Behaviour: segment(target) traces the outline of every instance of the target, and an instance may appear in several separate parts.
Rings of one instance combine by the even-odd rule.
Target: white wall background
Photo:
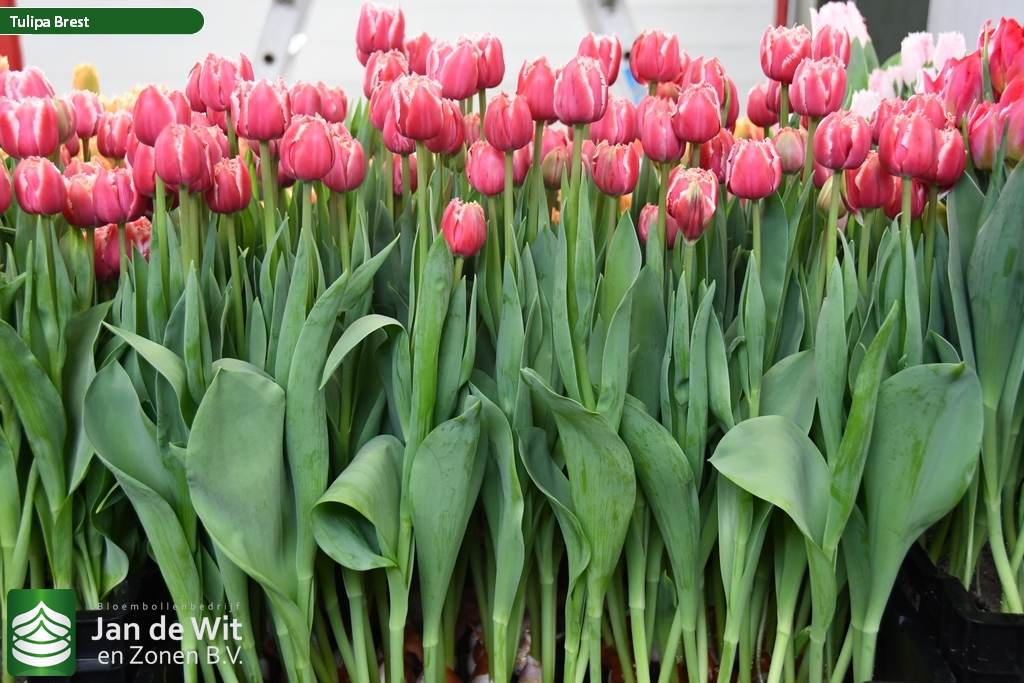
[[[22,36],[25,61],[43,68],[59,93],[70,89],[72,69],[78,61],[96,64],[104,94],[120,94],[139,84],[158,82],[182,88],[191,66],[210,52],[229,54],[243,51],[253,57],[270,0],[161,0],[160,6],[197,7],[205,16],[205,27],[193,36]],[[579,0],[403,0],[407,36],[426,31],[437,38],[454,39],[460,35],[491,30],[503,40],[507,70],[503,88],[513,90],[521,63],[545,53],[554,65],[565,62],[574,54],[580,38],[589,30]],[[763,78],[758,59],[759,39],[773,18],[774,0],[626,0],[635,31],[657,27],[678,34],[682,48],[692,56],[718,56],[737,84],[744,102],[748,88]],[[313,0],[305,28],[308,40],[288,69],[286,80],[319,80],[343,86],[351,99],[361,96],[363,69],[355,57],[355,24],[361,0]],[[19,7],[67,6],[67,0],[20,0]],[[89,6],[125,6],[128,1],[90,0]],[[627,50],[632,39],[620,36]]]

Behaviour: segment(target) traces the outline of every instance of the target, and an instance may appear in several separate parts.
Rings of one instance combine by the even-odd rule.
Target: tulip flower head
[[[807,59],[797,66],[790,90],[790,101],[794,112],[803,116],[822,117],[839,110],[845,97],[846,89],[846,71],[841,61],[833,55],[820,60]]]
[[[926,183],[916,179],[904,178],[902,183],[912,183],[911,200],[911,220],[918,220],[923,214],[927,199],[928,189]],[[886,215],[890,220],[895,220],[902,213],[902,185],[900,179],[896,178],[894,182],[894,192],[888,203],[883,207]]]
[[[723,127],[716,136],[709,141],[701,145],[700,167],[711,171],[721,184],[727,181],[727,171],[728,159],[735,142],[733,134]]]
[[[674,103],[663,98],[649,98],[642,106],[640,138],[645,155],[653,161],[662,162],[680,160],[685,150],[685,142],[681,140],[676,133],[673,124],[673,119],[676,108]]]
[[[465,121],[457,103],[451,100],[445,99],[442,103],[442,125],[440,133],[436,136],[425,141],[425,145],[432,153],[453,155],[458,153],[461,149],[465,140]]]
[[[1016,19],[1003,17],[989,38],[989,51],[988,56],[990,76],[993,90],[998,94],[1002,94],[1006,86],[1015,78],[1024,74],[1024,29]],[[982,42],[979,38],[979,48]]]
[[[209,156],[198,133],[188,126],[180,124],[171,124],[165,128],[158,138],[154,150],[154,164],[156,174],[169,186],[191,185],[202,180],[204,167],[208,162]]]
[[[638,232],[640,241],[646,245],[648,237],[652,232],[656,234],[658,218],[658,205],[646,204],[641,211],[638,224]],[[666,247],[670,250],[674,248],[679,232],[679,225],[676,221],[671,212],[666,211]]]
[[[142,215],[143,199],[134,187],[131,170],[124,168],[115,167],[110,169],[102,168],[95,178],[93,188],[93,200],[96,219],[101,223],[122,223],[137,219]]]
[[[76,115],[76,133],[80,139],[87,139],[95,136],[98,130],[100,118],[103,113],[103,108],[97,95],[89,91],[77,90],[68,95],[75,109]]]
[[[404,37],[405,21],[404,14],[399,5],[381,5],[371,2],[365,2],[360,9],[356,29],[357,56],[361,64],[365,65],[370,55],[376,51],[402,50],[404,46]]]
[[[631,142],[637,138],[637,130],[636,111],[634,106],[628,99],[611,96],[604,116],[590,125],[590,138],[596,141],[606,141],[612,144],[623,144]]]
[[[617,35],[597,35],[591,32],[583,37],[578,47],[577,54],[595,59],[601,64],[607,82],[610,87],[616,82],[622,59],[622,47]]]
[[[476,255],[485,243],[487,231],[483,207],[477,202],[465,202],[455,197],[449,203],[442,217],[441,230],[449,247],[454,255],[464,258],[470,258]]]
[[[701,144],[712,139],[721,130],[721,121],[720,102],[713,86],[706,82],[690,84],[681,94],[676,106],[676,111],[672,119],[674,129],[680,140],[695,144]]]
[[[95,174],[78,173],[68,177],[66,181],[67,199],[62,212],[65,219],[72,226],[85,229],[95,228],[99,223],[95,211],[93,197],[93,189],[96,178]],[[10,182],[7,178],[6,186],[10,189]]]
[[[608,98],[608,88],[601,65],[598,61],[588,57],[576,56],[560,69],[554,85],[554,110],[558,119],[567,125],[574,125],[591,123],[600,119],[606,111]]]
[[[930,174],[925,175],[924,180],[932,183],[944,190],[952,187],[963,173],[966,167],[966,150],[962,135],[957,129],[950,127],[936,131],[937,161]],[[1008,158],[1010,154],[1009,144],[1007,148]],[[1017,155],[1018,160],[1020,153],[1018,148]]]
[[[443,41],[435,41],[427,55],[427,75],[441,84],[442,96],[449,99],[458,100],[466,99],[476,93],[479,80],[479,71],[480,51],[476,44],[465,38],[454,43]]]
[[[876,209],[884,207],[892,198],[896,190],[896,179],[883,169],[878,159],[877,152],[869,151],[865,161],[859,167],[847,170],[845,174],[846,193],[847,203],[851,211],[858,212],[864,209]]]
[[[776,191],[781,183],[782,173],[781,159],[771,139],[761,141],[747,140],[736,140],[729,157],[727,169],[727,185],[730,192],[739,197],[747,199],[758,199],[769,196]]]
[[[466,159],[466,172],[470,185],[481,194],[489,196],[494,196],[502,193],[505,185],[505,161],[503,153],[485,141],[477,141],[469,148]]]
[[[367,163],[364,150],[360,142],[352,137],[343,137],[336,134],[333,136],[334,150],[334,163],[331,169],[323,179],[324,184],[333,192],[348,192],[356,189],[362,184],[367,172]]]
[[[295,116],[280,143],[280,155],[281,165],[287,175],[298,180],[310,181],[323,179],[331,169],[334,163],[334,146],[332,132],[328,129],[329,124],[318,116]]]
[[[127,153],[128,138],[132,127],[132,114],[125,109],[112,112],[106,112],[100,117],[100,121],[96,136],[97,148],[101,155],[110,159],[123,159]]]
[[[426,140],[437,136],[440,132],[443,121],[442,100],[442,87],[440,83],[428,77],[413,74],[400,77],[392,83],[392,103],[396,128],[400,134],[413,140]]]
[[[832,25],[824,25],[814,33],[811,48],[811,58],[817,60],[830,56],[835,56],[843,63],[844,67],[848,67],[850,62],[851,38],[846,30]]]
[[[529,106],[525,98],[503,92],[494,96],[487,105],[483,123],[486,139],[496,148],[502,151],[513,151],[524,147],[531,141],[533,134],[533,123]]]
[[[370,99],[379,87],[389,84],[399,77],[410,73],[409,66],[405,55],[397,50],[374,52],[369,58],[366,64],[363,85],[363,91],[366,98]],[[293,113],[306,113],[296,111]]]
[[[39,157],[28,157],[18,162],[14,174],[14,188],[19,207],[27,214],[52,216],[62,212],[67,200],[67,190],[64,179],[57,167],[48,159]]]
[[[821,122],[816,131],[814,139],[814,157],[819,164],[834,170],[839,170],[859,167],[863,162],[871,146],[871,129],[863,118],[851,112],[842,110],[828,115]]]
[[[0,118],[0,146],[9,156],[20,159],[32,156],[50,157],[57,149],[59,142],[59,134],[57,106],[52,98],[26,97],[4,112]]]
[[[471,39],[478,49],[477,73],[477,90],[498,87],[504,78],[505,72],[505,65],[501,41],[492,32],[486,32],[482,34],[475,34]]]
[[[776,150],[780,156],[783,172],[788,174],[800,172],[803,168],[806,157],[807,131],[802,128],[796,129],[786,127],[777,132],[774,139]]]
[[[694,244],[703,234],[714,215],[718,199],[718,182],[712,173],[702,168],[688,168],[676,167],[670,176],[667,204],[669,214],[674,218],[685,241],[689,244]]]
[[[212,212],[222,214],[230,214],[243,210],[250,204],[252,196],[252,185],[248,167],[240,157],[222,159],[213,169],[213,184],[204,194],[206,202]]]
[[[554,107],[554,89],[558,71],[551,66],[546,57],[541,57],[531,62],[524,62],[518,77],[517,93],[525,98],[530,108],[533,121],[552,121],[556,119]]]
[[[932,171],[937,161],[936,127],[924,114],[914,114],[906,115],[902,114],[890,117],[883,126],[878,146],[878,155],[883,168],[892,175],[908,178],[926,178]]]
[[[232,119],[239,137],[251,140],[266,141],[279,139],[287,128],[291,119],[291,112],[289,92],[283,81],[279,78],[275,83],[265,78],[255,83],[244,81],[239,83],[232,95],[231,106]]]
[[[635,187],[638,179],[640,161],[636,148],[631,144],[619,144],[613,145],[602,141],[596,147],[593,165],[593,179],[599,190],[607,195],[617,196],[631,193]]]
[[[145,88],[138,96],[133,113],[133,132],[140,142],[146,145],[153,146],[162,130],[170,123],[187,124],[191,121],[192,113],[184,94],[179,92],[172,98],[171,94],[152,85]]]
[[[206,110],[225,111],[230,108],[232,95],[238,83],[242,81],[254,81],[254,73],[251,63],[245,55],[240,54],[237,60],[210,53],[204,60],[201,67],[198,80],[198,93]]]
[[[630,52],[629,62],[632,74],[639,84],[674,81],[679,77],[683,67],[677,35],[667,34],[659,29],[644,31],[636,38]]]
[[[788,84],[793,82],[798,65],[805,59],[811,57],[812,36],[806,27],[799,25],[792,28],[781,26],[768,28],[763,35],[760,46],[761,66],[766,76],[770,79]]]
[[[747,116],[754,125],[764,128],[768,128],[779,122],[778,112],[769,109],[767,99],[767,85],[764,83],[759,83],[754,85],[748,93],[748,97],[746,110]]]
[[[434,42],[433,38],[424,31],[419,36],[405,40],[404,52],[407,58],[410,72],[422,75],[427,75],[427,55]]]

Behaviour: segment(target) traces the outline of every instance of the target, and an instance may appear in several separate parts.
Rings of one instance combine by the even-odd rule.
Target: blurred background
[[[110,97],[152,81],[183,89],[190,67],[210,52],[225,54],[244,52],[251,58],[258,76],[280,73],[289,82],[299,79],[341,85],[352,100],[361,96],[364,70],[355,56],[355,25],[361,0],[164,0],[153,5],[198,8],[205,17],[205,27],[196,35],[82,36],[22,36],[21,45],[24,62],[42,68],[59,94],[70,90],[74,65],[90,61],[98,68],[102,92]],[[736,83],[743,102],[750,87],[764,79],[759,60],[759,42],[766,27],[774,23],[808,23],[813,0],[403,0],[407,38],[425,31],[435,38],[451,40],[462,34],[491,31],[502,40],[507,69],[503,89],[514,90],[520,65],[544,53],[555,66],[569,60],[585,32],[617,33],[626,52],[639,32],[656,27],[679,35],[680,46],[691,56],[718,57]],[[911,31],[961,31],[970,50],[984,21],[1006,15],[1024,19],[1024,0],[861,0],[856,3],[865,18],[880,60],[898,51],[901,38]],[[69,2],[20,0],[15,4],[23,8],[68,6]],[[139,6],[140,2],[89,0],[85,4],[96,7]],[[630,86],[622,77],[616,85],[620,95],[627,95]]]

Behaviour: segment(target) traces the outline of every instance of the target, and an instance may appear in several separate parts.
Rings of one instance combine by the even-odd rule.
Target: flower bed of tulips
[[[183,623],[203,614],[241,619],[241,661],[185,659],[185,681],[260,681],[266,658],[278,658],[289,681],[478,681],[690,683],[871,679],[879,622],[905,553],[918,540],[968,584],[987,539],[1002,586],[1004,611],[1022,612],[1021,436],[1024,348],[1024,30],[1012,19],[986,29],[969,55],[960,37],[911,35],[901,54],[880,66],[854,5],[831,3],[815,15],[814,28],[770,28],[760,46],[767,83],[752,90],[741,120],[737,90],[717,59],[689,58],[673,35],[647,30],[632,45],[628,68],[651,92],[638,105],[607,94],[623,59],[618,38],[588,35],[572,60],[556,69],[543,57],[521,66],[516,93],[487,93],[505,78],[501,42],[491,33],[446,43],[423,35],[407,41],[400,9],[366,4],[355,35],[366,75],[360,101],[322,84],[253,81],[250,62],[211,55],[192,69],[183,91],[150,85],[125,100],[100,101],[93,73],[82,71],[79,90],[59,99],[38,69],[0,72],[0,139],[9,172],[0,177],[4,245],[0,281],[0,587],[74,588],[83,607],[95,606],[149,556],[156,560]],[[185,629],[184,653],[225,641]]]

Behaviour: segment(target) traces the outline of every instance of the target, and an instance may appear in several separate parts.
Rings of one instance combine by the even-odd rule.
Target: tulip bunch
[[[185,622],[205,602],[242,623],[239,661],[202,662],[187,653],[224,643],[220,634],[184,635],[185,680],[259,681],[270,657],[292,682],[553,681],[637,682],[786,680],[871,680],[879,622],[905,553],[930,528],[929,551],[969,582],[987,535],[1009,610],[1019,612],[1024,535],[1018,525],[1021,356],[1017,343],[1024,317],[1022,236],[1024,96],[1020,26],[1008,19],[983,32],[976,54],[908,36],[904,66],[924,92],[883,98],[869,82],[880,65],[853,4],[830,3],[815,12],[812,28],[768,28],[759,54],[767,81],[750,90],[743,119],[736,87],[718,59],[687,56],[675,35],[647,30],[632,43],[627,68],[649,93],[636,103],[608,93],[625,65],[618,37],[588,34],[563,66],[541,57],[521,65],[514,92],[497,91],[507,68],[497,36],[407,37],[401,9],[366,2],[357,17],[355,54],[366,69],[361,102],[326,84],[255,80],[249,59],[209,55],[193,67],[180,91],[149,85],[127,100],[102,101],[94,72],[61,98],[37,69],[0,72],[0,146],[8,157],[0,182],[5,245],[0,288],[0,587],[74,587],[84,606],[98,603],[152,555]]]

